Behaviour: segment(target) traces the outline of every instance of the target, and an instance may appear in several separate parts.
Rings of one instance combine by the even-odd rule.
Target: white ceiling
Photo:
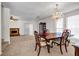
[[[52,15],[53,9],[54,8],[56,3],[54,2],[4,2],[3,5],[4,3],[4,7],[6,7],[10,8],[11,12],[11,15],[19,16],[21,19],[22,20],[32,20],[36,19],[37,15],[38,16],[41,18],[46,17],[50,15]],[[63,13],[69,12],[76,9],[79,9],[79,2],[61,2],[59,3],[58,1],[59,6]]]

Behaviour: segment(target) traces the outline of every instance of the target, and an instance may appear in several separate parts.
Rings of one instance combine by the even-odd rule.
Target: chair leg
[[[70,43],[70,40],[68,40],[68,43]]]
[[[67,53],[67,46],[65,42],[65,49]]]
[[[69,47],[70,40],[68,40],[68,45]]]
[[[50,45],[47,45],[47,48],[49,54],[50,52]]]
[[[62,50],[62,46],[60,44],[60,48],[61,54],[63,54]]]
[[[41,47],[39,47],[38,55],[36,56],[39,56],[41,49]]]
[[[37,46],[37,45],[36,43],[35,50],[36,52]]]
[[[51,44],[51,48],[53,48],[53,43],[54,45],[53,41]]]

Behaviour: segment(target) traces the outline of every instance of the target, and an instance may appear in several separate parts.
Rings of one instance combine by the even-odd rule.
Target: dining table
[[[52,40],[53,41],[63,38],[62,37],[62,33],[49,33],[46,37],[45,35],[45,40],[50,43],[51,43],[50,47],[53,48]]]
[[[60,38],[61,40],[62,36],[62,33],[58,32],[54,33],[49,33],[45,38],[45,39],[50,41],[51,40],[59,39]],[[71,34],[68,36],[71,37],[75,35]]]
[[[50,33],[44,38],[49,41],[52,40],[58,39],[62,38],[62,33]]]
[[[55,33],[49,33],[45,38],[47,42],[58,40],[60,40],[62,37],[62,33],[57,32]],[[72,37],[74,35],[70,34],[69,37]],[[53,46],[51,42],[51,48]],[[68,41],[70,41],[69,38]]]

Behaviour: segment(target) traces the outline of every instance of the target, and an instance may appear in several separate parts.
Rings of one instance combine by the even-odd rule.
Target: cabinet
[[[46,23],[44,22],[40,22],[39,25],[39,34],[42,35],[45,33],[46,29]]]

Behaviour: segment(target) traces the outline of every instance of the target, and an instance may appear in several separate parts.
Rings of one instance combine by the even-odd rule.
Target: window
[[[63,18],[59,19],[58,19],[56,23],[56,31],[58,32],[62,32],[63,30]]]
[[[75,35],[75,36],[79,36],[79,15],[74,15],[76,16],[72,16],[68,17],[67,22],[67,28],[71,30],[71,33]]]

